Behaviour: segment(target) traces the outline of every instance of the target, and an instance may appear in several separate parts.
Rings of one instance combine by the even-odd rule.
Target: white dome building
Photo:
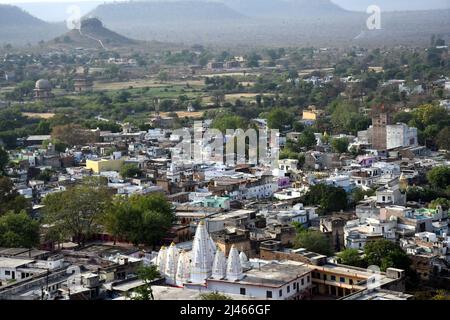
[[[45,100],[51,98],[52,96],[51,89],[52,91],[52,86],[50,82],[48,80],[44,79],[40,79],[35,83],[35,87],[34,91],[35,95],[35,99],[41,100]]]

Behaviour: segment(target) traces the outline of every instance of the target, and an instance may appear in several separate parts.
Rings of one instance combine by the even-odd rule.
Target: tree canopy
[[[386,271],[386,269],[391,267],[398,268],[405,270],[409,270],[411,262],[406,253],[400,246],[388,240],[383,239],[369,242],[365,245],[365,249],[364,251],[366,259],[368,265],[374,265],[379,266],[381,271]]]
[[[136,245],[142,244],[149,245],[154,245],[158,243],[170,228],[174,219],[174,216],[171,204],[163,194],[157,193],[146,195],[134,195],[127,199],[120,198],[115,200],[110,208],[109,208],[105,218],[105,225],[108,231],[115,236],[126,239]]]
[[[319,205],[321,209],[324,213],[337,212],[335,211],[346,210],[348,202],[347,197],[347,193],[341,187],[337,187],[324,184],[318,184],[310,187],[309,191],[303,196],[303,203],[307,205]]]
[[[349,142],[347,138],[336,138],[331,141],[331,145],[334,151],[338,153],[344,153],[348,151]]]
[[[293,115],[289,113],[289,112],[282,108],[274,108],[268,113],[267,118],[267,123],[269,128],[272,129],[276,129],[282,131],[286,129],[286,127],[291,127],[294,119]]]
[[[337,255],[341,264],[352,266],[361,267],[365,267],[366,263],[357,249],[349,248],[347,248],[341,252]]]
[[[123,178],[132,178],[140,176],[142,173],[142,172],[138,167],[137,165],[133,164],[124,164],[120,170],[120,174],[122,177]]]
[[[132,300],[143,300],[145,301],[150,300],[154,300],[153,291],[151,285],[154,280],[160,277],[160,273],[157,270],[156,265],[151,265],[149,266],[141,266],[137,271],[138,278],[144,282],[144,285],[139,287],[135,290],[135,295]]]
[[[31,202],[27,199],[18,193],[14,186],[14,184],[10,178],[2,176],[0,176],[0,216],[8,211],[19,212],[23,210],[30,212],[31,210]]]
[[[332,254],[331,245],[327,237],[322,233],[318,231],[312,230],[301,230],[297,234],[294,244],[295,248],[304,248],[309,251],[329,256]]]
[[[44,221],[51,226],[50,231],[52,230],[61,233],[61,237],[72,237],[79,245],[84,245],[91,235],[100,230],[100,224],[106,210],[110,205],[111,201],[111,196],[109,190],[103,185],[94,183],[94,181],[90,180],[82,184],[71,187],[64,191],[51,194],[44,198],[43,204],[45,205],[43,212]]]
[[[438,166],[430,170],[427,174],[427,178],[429,182],[433,187],[445,189],[446,187],[450,185],[450,167],[446,166]]]
[[[24,210],[19,213],[15,213],[11,211],[0,217],[0,247],[17,247],[32,248],[39,244],[39,222],[30,218]]]
[[[9,161],[9,156],[6,150],[1,146],[0,147],[0,174],[4,173],[5,168]]]

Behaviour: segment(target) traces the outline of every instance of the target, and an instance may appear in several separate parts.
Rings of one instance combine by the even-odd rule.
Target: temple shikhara
[[[191,251],[179,250],[173,242],[169,248],[162,247],[157,256],[156,263],[160,272],[165,278],[167,284],[174,285],[182,287],[199,285],[204,286],[209,278],[220,280],[236,281],[240,280],[244,277],[243,268],[249,268],[249,262],[247,257],[244,252],[239,253],[237,249],[233,246],[230,251],[228,258],[226,258],[222,250],[218,248],[208,233],[204,222],[202,220],[198,225],[194,239],[193,246]]]

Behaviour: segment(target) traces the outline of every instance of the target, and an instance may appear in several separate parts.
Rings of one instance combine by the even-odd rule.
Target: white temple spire
[[[173,242],[172,243],[167,251],[166,263],[165,268],[166,283],[169,284],[175,284],[175,281],[177,270],[178,257],[179,253],[177,248]]]
[[[203,220],[198,223],[196,232],[193,243],[192,255],[191,276],[191,282],[196,283],[205,283],[205,280],[211,276],[212,271],[212,267],[214,259],[214,254],[213,249],[211,246],[211,240],[206,228],[204,221]]]
[[[236,249],[234,245],[232,245],[228,258],[227,264],[226,277],[228,280],[233,281],[241,280],[243,277],[243,272],[242,267],[240,261],[238,250]]]
[[[167,253],[167,248],[164,246],[162,246],[159,251],[158,254],[156,263],[157,265],[158,270],[163,277],[165,274],[166,261]]]
[[[223,252],[220,248],[217,248],[214,261],[212,273],[212,277],[215,279],[222,279],[226,277],[226,266],[227,268],[226,260],[225,256]]]
[[[182,287],[188,280],[189,282],[190,274],[190,253],[183,250],[181,250],[179,254],[178,262],[177,266],[176,281],[175,280],[176,285]]]
[[[240,263],[242,267],[243,268],[247,269],[251,267],[250,263],[247,256],[246,255],[242,250],[239,255]]]

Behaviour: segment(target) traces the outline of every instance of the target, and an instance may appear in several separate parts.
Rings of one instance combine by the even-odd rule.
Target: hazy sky
[[[382,9],[390,11],[393,10],[406,10],[429,9],[450,8],[450,0],[330,0],[333,2],[347,9],[363,11],[370,5],[379,5]],[[128,1],[126,0],[0,0],[0,4],[36,3],[49,2],[57,3],[96,2]],[[219,0],[208,0],[211,1],[221,1]]]

